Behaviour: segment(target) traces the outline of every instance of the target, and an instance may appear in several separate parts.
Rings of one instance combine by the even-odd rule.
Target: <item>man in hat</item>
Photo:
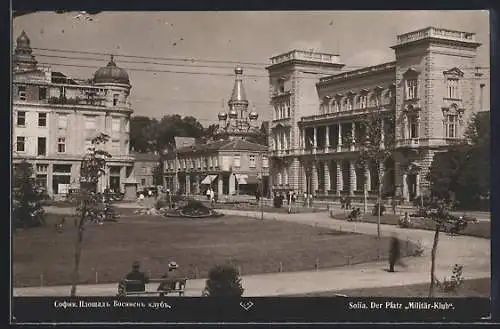
[[[177,270],[179,266],[178,265],[175,261],[170,261],[168,265],[168,270],[162,278],[165,279],[160,284],[157,290],[160,291],[166,291],[175,290],[176,286],[176,282],[175,280],[179,278],[179,276]],[[164,294],[160,294],[161,297]]]
[[[140,271],[140,263],[137,261],[135,261],[132,266],[132,271],[127,274],[125,278],[127,280],[132,280],[137,282],[127,283],[126,290],[132,292],[141,292],[146,290],[145,287],[146,283],[148,283],[149,279],[146,274]]]

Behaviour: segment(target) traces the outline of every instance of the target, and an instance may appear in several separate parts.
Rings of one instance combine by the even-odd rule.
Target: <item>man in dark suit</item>
[[[136,261],[136,262],[133,263],[132,267],[132,271],[127,274],[125,278],[127,280],[133,280],[138,282],[135,282],[127,283],[126,288],[127,291],[132,292],[141,292],[146,290],[145,286],[149,281],[149,280],[148,276],[144,273],[140,271],[140,263]]]

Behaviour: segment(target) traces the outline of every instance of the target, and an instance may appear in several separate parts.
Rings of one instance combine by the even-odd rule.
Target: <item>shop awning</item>
[[[258,184],[259,180],[258,181],[257,175],[251,174],[235,174],[236,179],[238,183],[238,184],[243,185],[254,184]]]
[[[217,177],[217,175],[207,175],[201,182],[200,184],[204,185],[208,185],[212,183]]]

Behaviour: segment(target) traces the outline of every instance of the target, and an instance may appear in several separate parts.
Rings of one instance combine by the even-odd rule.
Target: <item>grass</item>
[[[315,297],[329,297],[341,294],[353,297],[428,297],[429,287],[429,283],[423,284],[407,285],[387,287],[372,288],[345,290],[306,294],[300,296]],[[488,278],[483,278],[481,279],[477,279],[465,280],[457,290],[453,292],[445,292],[438,288],[435,291],[435,297],[490,297],[491,293],[491,280]]]
[[[233,204],[216,204],[215,209],[230,209],[248,211],[261,211],[261,205],[254,203],[237,203]],[[323,208],[306,208],[301,205],[291,206],[291,212],[294,213],[305,213],[303,214],[309,213],[326,212],[327,210]],[[285,203],[281,208],[277,208],[270,206],[267,204],[263,206],[263,211],[266,213],[288,213],[288,205]]]
[[[479,223],[469,223],[466,229],[460,232],[460,234],[470,236],[485,238],[491,238],[491,227],[490,222],[482,221],[477,222]],[[411,218],[412,224],[412,228],[416,229],[431,230],[433,231],[436,228],[434,222],[430,219],[425,219]],[[394,225],[398,225],[400,215],[386,214],[380,217],[380,223],[383,224]],[[357,221],[372,223],[377,223],[377,216],[369,214],[365,214]],[[345,213],[335,213],[331,214],[331,217],[337,219],[346,219],[349,213],[349,210]]]
[[[140,261],[145,272],[149,270],[152,277],[158,277],[164,274],[169,261],[174,260],[180,265],[180,272],[189,278],[206,277],[209,269],[215,265],[230,262],[241,268],[242,275],[279,272],[281,262],[283,271],[313,270],[318,258],[320,268],[341,266],[372,261],[378,258],[377,246],[380,246],[380,259],[387,259],[388,239],[378,240],[374,237],[342,232],[300,224],[277,221],[262,221],[232,216],[226,216],[219,219],[167,219],[160,217],[127,215],[122,217],[118,223],[106,223],[102,226],[89,224],[86,228],[81,262],[80,283],[96,283],[96,271],[98,275],[98,283],[118,282],[129,270],[133,261]],[[73,249],[76,233],[72,218],[67,218],[65,231],[58,233],[53,225],[60,220],[61,215],[48,215],[47,226],[17,232],[13,237],[13,264],[14,286],[31,286],[48,285],[70,284],[73,259]],[[411,254],[416,248],[415,244],[403,245],[404,254]]]

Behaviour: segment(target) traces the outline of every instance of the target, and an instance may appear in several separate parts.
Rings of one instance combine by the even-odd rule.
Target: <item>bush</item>
[[[168,206],[168,202],[167,201],[163,199],[160,199],[155,202],[155,209],[157,210],[161,210],[159,209],[164,208]]]
[[[438,281],[438,286],[440,286],[443,292],[454,292],[462,285],[463,281],[463,266],[458,264],[455,264],[453,268],[452,275],[450,279],[449,280],[445,277],[442,283]]]
[[[372,210],[372,215],[377,216],[378,216],[379,209],[380,207],[380,215],[383,216],[386,210],[385,206],[381,203],[380,202],[375,204]]]
[[[206,286],[204,292],[204,296],[217,297],[241,297],[244,290],[242,286],[238,271],[234,266],[230,265],[217,265],[210,270],[206,282]]]
[[[275,196],[273,200],[273,204],[275,208],[281,208],[283,206],[283,202],[284,200],[283,196],[279,195],[277,196]]]

